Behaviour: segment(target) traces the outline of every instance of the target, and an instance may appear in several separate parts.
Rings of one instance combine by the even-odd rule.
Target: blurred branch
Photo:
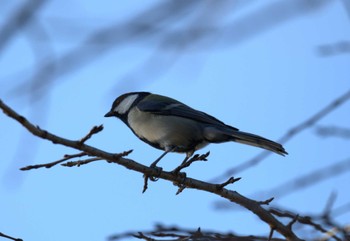
[[[312,227],[316,230],[321,232],[325,234],[329,232],[319,224],[314,221],[310,216],[302,216],[289,211],[282,211],[276,208],[271,208],[270,211],[273,214],[279,217],[286,217],[297,221],[300,223],[308,225]],[[331,237],[338,241],[342,241],[340,238],[334,235]]]
[[[348,15],[350,21],[350,1],[346,0],[341,0],[341,2],[342,2],[345,9]]]
[[[348,227],[337,224],[334,220],[335,212],[337,212],[337,209],[333,209],[332,207],[335,201],[335,193],[332,193],[327,201],[326,206],[324,210],[321,214],[315,215],[301,215],[294,213],[290,211],[282,211],[276,208],[270,208],[269,211],[273,214],[280,217],[287,217],[297,221],[302,224],[306,224],[312,227],[317,231],[319,231],[325,234],[325,236],[316,240],[326,240],[333,239],[339,241],[346,240],[350,240],[350,230]],[[349,208],[343,211],[349,212],[350,210]],[[339,237],[341,234],[342,238]]]
[[[170,67],[179,53],[183,53],[188,50],[207,50],[214,41],[220,41],[219,45],[233,46],[285,22],[320,9],[333,1],[329,0],[281,0],[273,2],[241,17],[222,27],[215,23],[219,20],[228,16],[233,5],[231,1],[225,1],[215,2],[215,5],[221,4],[221,10],[225,10],[227,14],[216,13],[212,19],[208,14],[198,14],[198,18],[191,22],[191,18],[196,10],[200,9],[208,12],[207,6],[213,8],[210,1],[176,0],[178,1],[161,1],[150,8],[125,21],[98,29],[70,51],[56,58],[48,57],[34,73],[32,77],[15,87],[11,92],[17,94],[26,94],[29,86],[36,86],[30,90],[36,93],[46,93],[41,89],[46,89],[53,85],[56,79],[78,69],[83,66],[96,60],[113,49],[119,48],[127,44],[138,42],[145,43],[150,43],[159,48],[155,51],[155,55],[160,55],[160,50],[171,50],[172,54],[166,59]],[[154,70],[153,62],[155,57],[153,56],[142,64],[141,68]],[[124,79],[132,79],[134,86],[142,83],[134,81],[135,75],[127,74]],[[179,26],[179,19],[184,23]],[[163,72],[158,68],[158,75]],[[52,75],[46,78],[49,71]],[[142,75],[142,80],[148,78]],[[129,71],[134,73],[139,71]]]
[[[277,142],[284,144],[303,131],[313,126],[320,120],[338,108],[343,104],[350,99],[350,89],[346,93],[336,98],[332,101],[326,106],[318,112],[302,122],[288,130],[281,138],[279,138]],[[238,173],[254,166],[261,162],[262,160],[271,154],[271,152],[264,151],[259,154],[253,158],[237,166],[226,171],[221,175],[213,179],[213,181],[220,180],[229,176],[235,175]]]
[[[179,175],[175,175],[171,172],[161,171],[159,174],[159,171],[141,164],[129,159],[106,152],[78,141],[69,140],[50,133],[49,131],[43,130],[29,122],[25,117],[21,116],[0,100],[0,107],[6,115],[20,123],[25,128],[34,135],[40,138],[48,140],[55,144],[59,144],[79,150],[88,154],[89,156],[96,157],[121,165],[127,168],[143,174],[147,176],[156,176],[161,179],[167,180],[179,186],[183,185],[187,188],[191,188],[206,191],[220,196],[228,200],[244,207],[259,217],[260,219],[289,240],[300,240],[292,230],[283,224],[261,206],[259,202],[247,198],[234,191],[224,188],[218,188],[218,185],[213,184],[187,177],[185,179]]]
[[[350,41],[341,41],[336,43],[330,44],[319,45],[317,50],[320,56],[324,57],[328,57],[341,54],[349,54],[350,52]]]
[[[14,35],[17,32],[22,28],[26,26],[40,9],[46,2],[46,0],[32,0],[30,1],[24,1],[23,5],[17,8],[17,10],[14,14],[10,16],[0,29],[0,54]]]
[[[36,69],[32,77],[28,79],[24,82],[14,87],[11,92],[14,94],[26,94],[30,86],[36,86],[30,89],[36,93],[51,86],[57,78],[67,74],[83,66],[88,63],[100,58],[106,53],[110,53],[111,49],[120,47],[124,44],[128,44],[132,41],[139,41],[149,37],[153,37],[163,29],[168,22],[182,16],[183,12],[190,11],[198,2],[196,1],[179,0],[177,1],[162,1],[132,18],[120,24],[114,24],[97,30],[83,41],[77,47],[66,53],[56,58],[47,58],[38,69]],[[55,70],[48,80],[46,77],[49,70]]]
[[[322,137],[338,137],[346,139],[350,139],[350,129],[336,126],[316,126],[315,128],[318,135]]]
[[[329,166],[315,170],[302,176],[284,183],[264,193],[264,195],[270,196],[273,195],[277,197],[281,197],[292,193],[298,190],[315,184],[321,181],[329,178],[333,178],[343,173],[350,171],[350,158],[346,158],[348,159],[343,160]]]
[[[333,216],[337,216],[342,215],[348,212],[350,212],[350,202],[349,202],[345,204],[344,204],[333,209],[332,214]]]
[[[267,197],[272,196],[280,198],[287,195],[291,194],[297,190],[299,190],[315,184],[327,179],[335,177],[343,173],[350,171],[350,158],[344,160],[323,168],[318,169],[304,175],[281,184],[276,187],[264,192],[257,193],[251,196],[258,197],[262,196]],[[214,203],[214,207],[217,209],[225,210],[234,208],[232,204],[225,201],[218,200]]]
[[[165,226],[158,223],[154,228],[154,230],[146,231],[138,232],[140,231],[131,231],[119,234],[111,235],[107,240],[119,240],[134,237],[140,238],[141,239],[157,241],[158,240],[165,240],[178,241],[188,240],[199,241],[214,241],[214,240],[218,241],[222,240],[223,241],[266,241],[269,237],[257,236],[242,236],[231,233],[222,233],[211,231],[202,230],[201,228],[195,229],[187,229],[175,226]],[[272,238],[271,241],[285,241],[285,239]]]

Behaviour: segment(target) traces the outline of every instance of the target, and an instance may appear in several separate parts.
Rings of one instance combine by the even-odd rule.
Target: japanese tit
[[[148,93],[150,92],[131,92],[119,96],[113,103],[111,110],[104,116],[107,117],[115,116],[122,120],[133,132],[138,138],[152,146],[159,149],[164,150],[164,152],[151,166],[156,166],[160,159],[170,152],[187,153],[184,162],[190,158],[196,150],[200,149],[211,143],[220,143],[232,141],[262,148],[283,155],[287,154],[282,145],[257,135],[240,131],[237,128],[227,125],[214,117],[200,111],[194,109],[174,99],[164,96]]]

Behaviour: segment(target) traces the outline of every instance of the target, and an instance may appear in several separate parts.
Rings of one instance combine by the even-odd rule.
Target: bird
[[[164,151],[162,155],[151,164],[151,167],[155,167],[162,158],[169,152],[185,153],[186,156],[182,163],[185,163],[198,150],[212,143],[222,143],[231,141],[261,148],[268,150],[283,156],[288,154],[282,145],[278,143],[255,134],[241,131],[238,129],[229,125],[206,113],[195,109],[179,101],[169,97],[147,92],[130,92],[121,95],[115,99],[109,112],[107,112],[103,117],[117,117],[126,124],[137,137],[153,147]]]

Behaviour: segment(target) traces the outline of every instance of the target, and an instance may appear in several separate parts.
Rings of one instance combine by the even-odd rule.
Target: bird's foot
[[[154,169],[155,171],[156,169],[156,174],[152,176],[149,176],[149,179],[154,182],[159,180],[159,177],[163,169],[163,168],[155,166],[157,165],[152,165],[154,164],[153,162],[150,166],[150,168]]]

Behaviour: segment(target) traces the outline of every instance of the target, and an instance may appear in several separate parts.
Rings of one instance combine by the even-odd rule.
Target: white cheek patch
[[[129,110],[131,106],[134,102],[138,96],[138,94],[134,94],[136,95],[132,95],[128,96],[123,100],[121,102],[118,106],[115,107],[113,111],[118,113],[120,114],[124,114]]]

